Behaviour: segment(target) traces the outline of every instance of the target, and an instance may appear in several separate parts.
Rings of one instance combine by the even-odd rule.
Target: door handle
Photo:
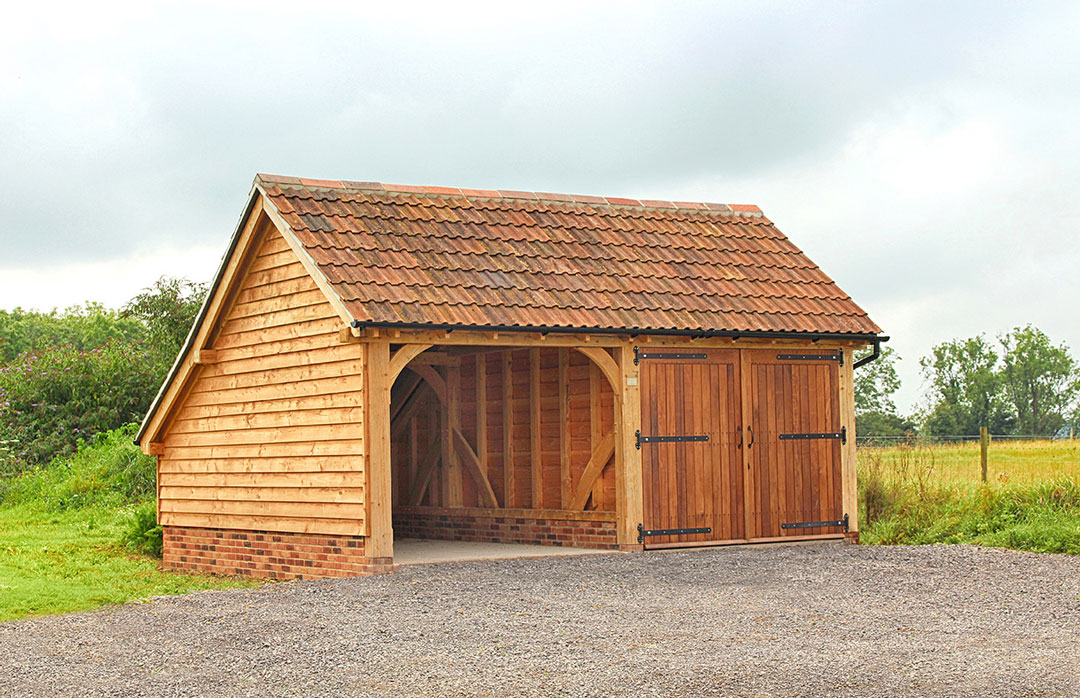
[[[752,428],[752,426],[748,425],[747,428],[750,436],[750,440],[747,446],[749,450],[754,444],[754,434]]]
[[[737,429],[738,439],[737,448],[742,450],[743,444],[743,439],[742,428],[740,425]]]

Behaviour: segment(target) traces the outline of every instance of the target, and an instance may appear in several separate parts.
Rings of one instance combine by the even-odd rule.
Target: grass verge
[[[45,512],[25,506],[0,506],[0,622],[40,614],[76,611],[158,595],[180,594],[192,591],[255,585],[253,581],[199,575],[167,573],[160,570],[158,559],[128,551],[118,543],[126,527],[128,512],[124,509],[81,508],[60,512]]]
[[[197,590],[256,585],[252,580],[161,572],[159,558],[138,551],[160,551],[160,530],[153,526],[154,460],[143,455],[131,444],[133,425],[102,435],[88,443],[81,443],[76,454],[2,483],[0,494],[0,622],[40,614],[81,610],[158,595],[179,594]]]
[[[1003,444],[991,449],[989,482],[979,481],[979,452],[977,446],[903,446],[885,449],[861,449],[859,454],[860,540],[868,544],[910,544],[969,543],[1041,552],[1080,554],[1080,469],[1074,444],[1040,443],[1034,444]]]

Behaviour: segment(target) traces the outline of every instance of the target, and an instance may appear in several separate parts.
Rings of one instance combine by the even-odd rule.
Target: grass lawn
[[[120,603],[155,595],[178,594],[196,590],[255,585],[252,581],[199,575],[166,573],[158,570],[159,560],[125,551],[116,543],[123,527],[124,513],[120,510],[91,507],[51,513],[26,506],[0,506],[0,622],[37,614],[65,612],[88,609],[111,603]]]

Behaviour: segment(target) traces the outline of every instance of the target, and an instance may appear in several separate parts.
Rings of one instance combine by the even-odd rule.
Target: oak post
[[[636,446],[636,433],[640,428],[641,416],[639,378],[638,368],[634,363],[633,346],[627,343],[615,348],[619,380],[613,387],[615,391],[615,442],[617,541],[620,546],[639,546],[637,525],[643,522],[643,509],[641,453]]]
[[[558,376],[559,422],[560,426],[559,439],[560,465],[560,507],[566,509],[574,494],[571,476],[571,469],[569,409],[569,349],[561,348],[558,350]]]
[[[843,365],[839,367],[839,394],[841,425],[847,427],[847,442],[841,446],[841,500],[843,512],[849,516],[849,532],[856,535],[859,530],[857,479],[857,462],[854,381],[853,367],[854,353],[852,348],[843,348]],[[852,539],[858,539],[853,534]]]
[[[529,351],[530,379],[529,402],[530,426],[530,461],[532,504],[533,509],[543,509],[543,477],[541,455],[541,419],[540,396],[540,350],[532,347]]]
[[[516,481],[514,469],[513,436],[513,411],[512,402],[513,396],[512,373],[512,351],[503,351],[502,362],[503,450],[504,489],[503,506],[511,509],[516,503]]]
[[[367,421],[367,490],[368,536],[365,542],[365,555],[372,558],[393,558],[392,500],[392,487],[390,441],[390,341],[368,342],[366,351],[365,414]]]

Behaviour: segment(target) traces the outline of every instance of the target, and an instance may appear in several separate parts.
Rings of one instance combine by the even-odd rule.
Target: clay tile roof
[[[710,331],[877,335],[881,328],[754,206],[630,199],[514,191],[411,186],[259,175],[255,183],[308,253],[358,323],[495,327],[600,329],[697,333]]]

